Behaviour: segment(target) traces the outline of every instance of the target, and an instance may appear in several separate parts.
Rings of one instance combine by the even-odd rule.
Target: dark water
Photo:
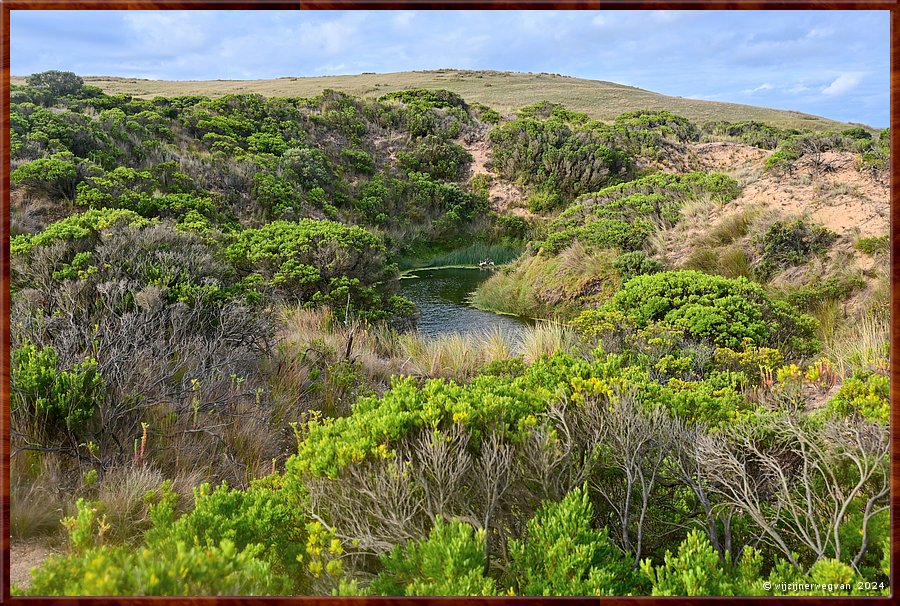
[[[499,328],[512,338],[516,337],[529,322],[527,319],[479,310],[469,305],[468,299],[481,282],[490,277],[491,271],[476,269],[449,268],[447,269],[428,269],[412,272],[400,281],[400,294],[414,302],[420,313],[418,328],[419,333],[424,336],[433,336],[452,333],[480,334]]]

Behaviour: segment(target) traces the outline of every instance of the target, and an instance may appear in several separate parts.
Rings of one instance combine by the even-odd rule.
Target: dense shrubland
[[[545,102],[506,117],[446,91],[408,90],[365,101],[329,90],[313,99],[271,99],[250,95],[142,99],[105,95],[71,74],[47,72],[12,90],[12,177],[19,206],[12,237],[12,540],[67,534],[66,548],[40,565],[24,593],[111,595],[764,595],[805,593],[783,583],[841,584],[827,595],[889,592],[887,315],[874,302],[840,339],[822,309],[861,288],[851,274],[797,288],[780,287],[775,278],[823,260],[836,236],[805,218],[740,215],[704,230],[695,242],[713,250],[740,249],[746,263],[731,276],[697,254],[677,268],[658,252],[658,235],[691,221],[692,207],[726,206],[740,194],[740,183],[724,173],[653,173],[653,164],[677,148],[709,138],[738,139],[804,163],[828,149],[852,149],[873,167],[886,148],[865,130],[815,136],[754,123],[697,125],[667,112],[631,111],[608,125]],[[501,332],[427,339],[409,331],[417,316],[413,303],[397,295],[400,267],[474,264],[489,258],[503,265],[473,296],[476,305],[545,319],[513,338]],[[491,177],[519,182],[532,214],[522,217],[489,201]],[[468,143],[480,137],[490,144],[494,177],[471,176]],[[853,242],[866,255],[882,255],[887,244],[876,237]]]

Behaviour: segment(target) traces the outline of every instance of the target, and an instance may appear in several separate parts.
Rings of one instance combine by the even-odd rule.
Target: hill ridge
[[[398,72],[319,76],[284,76],[270,79],[166,80],[112,76],[85,76],[85,83],[99,87],[109,94],[125,93],[136,97],[170,96],[200,94],[215,97],[231,93],[257,93],[266,96],[315,96],[325,89],[335,89],[355,96],[377,97],[387,93],[412,88],[444,88],[459,94],[468,101],[482,103],[500,111],[508,112],[520,107],[542,101],[558,103],[597,119],[610,121],[623,112],[639,109],[667,110],[699,123],[718,120],[733,121],[755,120],[781,127],[820,130],[840,129],[859,124],[843,122],[799,111],[728,102],[704,100],[668,95],[629,85],[546,72],[515,72],[492,70],[439,69]],[[24,84],[24,76],[11,76],[11,84]]]

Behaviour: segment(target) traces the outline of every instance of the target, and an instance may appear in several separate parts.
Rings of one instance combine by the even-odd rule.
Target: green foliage
[[[281,218],[289,218],[299,216],[302,208],[303,195],[290,181],[267,173],[259,172],[254,175],[252,192],[256,200],[270,217]]]
[[[641,570],[652,582],[652,596],[742,596],[762,594],[759,577],[762,561],[760,553],[752,548],[746,548],[738,566],[723,567],[720,563],[718,553],[714,550],[707,537],[699,530],[692,530],[680,544],[675,555],[667,550],[663,565],[653,566],[650,560],[644,560],[641,564]]]
[[[660,173],[603,189],[583,196],[548,225],[548,238],[541,244],[546,253],[556,254],[576,239],[599,246],[618,248],[625,251],[641,250],[657,225],[674,225],[680,218],[680,210],[684,201],[707,195],[723,203],[735,198],[741,192],[737,182],[723,174],[691,173],[680,175]]]
[[[501,117],[497,111],[487,106],[480,103],[471,103],[470,108],[482,123],[494,125],[499,124]]]
[[[99,373],[97,361],[90,358],[68,370],[60,370],[57,354],[53,347],[40,348],[32,344],[26,344],[14,351],[12,357],[11,386],[14,396],[11,408],[12,414],[27,416],[40,425],[34,429],[42,433],[68,432],[72,434],[79,434],[93,417],[105,396],[106,384]]]
[[[159,538],[136,550],[126,546],[102,546],[103,532],[109,528],[104,519],[95,521],[96,508],[79,499],[77,519],[71,519],[68,525],[74,549],[71,553],[51,556],[33,575],[32,583],[25,594],[35,596],[89,596],[266,595],[286,593],[289,589],[286,579],[273,574],[268,564],[257,556],[260,550],[257,546],[239,549],[228,539],[203,545],[193,542]]]
[[[856,241],[854,248],[866,254],[875,255],[880,253],[887,252],[889,244],[889,238],[887,235],[884,236],[863,237]]]
[[[494,360],[484,367],[480,374],[487,376],[493,376],[513,378],[523,375],[526,369],[522,356],[509,358]]]
[[[639,110],[623,113],[614,120],[614,125],[623,129],[631,135],[651,131],[664,137],[670,137],[682,142],[699,140],[699,131],[695,125],[685,118],[666,111],[646,110]]]
[[[23,234],[12,238],[10,244],[10,250],[13,255],[28,254],[35,246],[45,246],[57,241],[73,240],[94,237],[101,231],[115,226],[124,225],[139,227],[149,223],[146,219],[132,211],[124,209],[92,209],[79,214],[72,215],[47,227],[44,231],[34,235]]]
[[[648,258],[643,251],[635,251],[633,252],[625,253],[617,257],[614,263],[614,267],[619,274],[623,283],[635,276],[656,273],[660,272],[663,267],[662,263],[655,259]]]
[[[26,78],[26,82],[29,86],[42,91],[46,91],[52,99],[64,96],[77,94],[82,88],[84,83],[82,78],[71,72],[55,70],[50,70],[30,75]]]
[[[292,170],[297,180],[302,187],[309,190],[319,187],[326,188],[330,187],[334,178],[330,161],[323,151],[312,147],[303,147],[299,148],[292,148],[285,151],[283,157],[284,164]]]
[[[531,231],[531,227],[529,223],[525,218],[515,215],[501,215],[496,218],[496,228],[500,237],[516,239],[525,239]]]
[[[735,138],[745,144],[768,150],[775,149],[781,143],[790,137],[801,133],[795,129],[786,130],[756,121],[745,121],[736,123],[724,122],[715,122],[704,125],[703,130],[714,135]]]
[[[193,510],[170,524],[158,523],[147,533],[148,543],[173,541],[202,546],[214,546],[228,540],[239,552],[253,546],[255,558],[265,561],[273,573],[295,579],[298,583],[303,580],[302,565],[306,537],[304,531],[306,521],[303,516],[302,503],[295,502],[287,491],[277,486],[273,489],[263,484],[253,485],[245,490],[235,490],[222,483],[213,491],[205,484],[194,489],[195,505]],[[171,519],[173,514],[156,511],[157,519]],[[157,507],[171,507],[171,503],[163,502]]]
[[[628,595],[635,590],[637,583],[633,573],[630,559],[609,541],[606,529],[597,532],[591,526],[594,513],[586,489],[576,489],[568,494],[560,503],[546,503],[527,524],[525,540],[512,540],[509,548],[511,564],[509,574],[514,583],[516,595],[545,596]]]
[[[807,311],[814,310],[816,306],[829,301],[842,301],[847,299],[854,291],[865,286],[865,282],[861,277],[850,277],[830,278],[793,291],[789,292],[786,298],[788,302],[800,309]]]
[[[438,518],[427,539],[407,544],[405,548],[397,547],[382,559],[384,569],[368,589],[369,595],[404,596],[484,596],[497,595],[494,580],[485,576],[484,530],[474,530],[469,524],[457,521],[445,522]]]
[[[837,394],[829,401],[826,407],[826,413],[842,416],[857,414],[886,426],[890,423],[890,409],[889,394],[890,382],[888,377],[871,371],[858,371],[851,377],[845,380]]]
[[[274,221],[258,229],[249,229],[238,233],[225,251],[226,258],[245,276],[261,276],[267,287],[279,295],[310,305],[330,304],[342,312],[374,312],[366,317],[373,319],[389,317],[400,311],[409,311],[402,300],[390,298],[390,293],[377,286],[396,276],[396,266],[385,263],[385,247],[379,238],[362,228],[325,220],[302,219],[296,222]]]
[[[32,189],[41,191],[51,196],[57,197],[74,198],[80,178],[76,159],[71,152],[59,152],[48,157],[34,160],[18,167],[11,173],[10,177],[13,183],[23,185]]]
[[[306,552],[305,522],[299,502],[281,487],[281,481],[277,478],[258,482],[244,491],[232,490],[223,484],[212,492],[207,484],[195,489],[195,508],[178,519],[175,513],[176,496],[167,481],[159,495],[148,494],[146,498],[157,501],[151,507],[152,528],[146,533],[143,546],[135,550],[127,546],[104,546],[104,533],[110,529],[104,518],[96,519],[96,506],[79,499],[77,517],[64,520],[74,549],[67,555],[53,556],[38,570],[28,595],[283,595],[308,590],[303,564]]]
[[[424,108],[436,108],[447,109],[456,108],[467,110],[468,106],[466,102],[457,94],[447,90],[441,89],[436,90],[420,89],[411,89],[409,90],[399,91],[386,94],[379,98],[379,101],[389,101],[394,100],[399,101],[407,105]]]
[[[791,171],[794,163],[800,156],[799,152],[786,149],[778,149],[767,158],[764,167],[765,171],[781,175]]]
[[[623,151],[616,148],[611,140],[590,130],[573,128],[566,122],[557,118],[542,121],[531,118],[524,118],[499,125],[490,132],[493,165],[500,175],[510,180],[517,180],[530,185],[542,184],[547,190],[554,189],[564,198],[571,199],[580,194],[597,190],[604,186],[628,176],[632,168],[631,158]]]
[[[841,135],[853,139],[861,141],[869,141],[873,139],[872,133],[861,127],[851,127],[840,132]]]
[[[391,445],[412,432],[425,428],[437,429],[453,423],[461,423],[476,430],[487,427],[517,431],[525,419],[545,407],[548,398],[558,387],[567,383],[569,377],[587,371],[587,367],[562,354],[533,363],[523,375],[515,378],[488,376],[477,377],[467,386],[439,379],[429,379],[421,387],[413,378],[394,378],[390,389],[381,397],[363,397],[356,403],[350,416],[324,419],[313,419],[305,426],[305,439],[299,444],[298,453],[287,464],[289,472],[300,475],[309,474],[334,477],[347,465],[371,458],[388,458],[392,456]]]
[[[764,234],[754,239],[754,244],[758,249],[761,259],[758,269],[761,275],[768,276],[780,269],[805,263],[811,256],[823,253],[834,242],[837,237],[835,233],[822,226],[810,223],[798,218],[792,222],[778,221],[772,224]]]
[[[640,327],[659,322],[682,329],[694,337],[722,347],[739,348],[746,337],[758,346],[776,346],[793,355],[814,352],[819,346],[815,339],[816,321],[812,318],[802,314],[785,302],[771,299],[760,286],[744,278],[733,280],[692,271],[673,271],[635,277],[627,282],[601,310],[585,312],[575,323],[588,332],[607,312],[619,312]]]
[[[407,171],[426,173],[433,179],[449,181],[455,181],[461,179],[468,164],[472,162],[472,156],[461,146],[453,142],[445,141],[434,135],[429,135],[422,139],[408,152],[398,152],[397,157],[400,166]]]
[[[375,161],[373,157],[363,150],[351,149],[342,149],[341,156],[349,165],[353,170],[361,174],[370,175],[375,173],[376,167]]]

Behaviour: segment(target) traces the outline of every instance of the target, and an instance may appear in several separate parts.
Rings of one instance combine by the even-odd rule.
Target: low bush
[[[854,248],[866,254],[875,255],[880,253],[887,252],[889,244],[889,240],[888,236],[879,236],[875,237],[865,237],[861,238],[854,243]]]
[[[805,263],[810,257],[825,252],[838,236],[827,228],[799,219],[790,222],[780,221],[773,223],[765,233],[753,240],[761,258],[757,269],[764,278],[781,269]]]
[[[781,348],[790,355],[802,355],[816,351],[819,345],[815,338],[816,321],[782,301],[771,299],[760,286],[744,278],[728,279],[688,270],[639,276],[630,280],[600,310],[584,312],[575,323],[582,329],[591,331],[594,322],[600,322],[606,313],[620,313],[641,328],[653,323],[661,323],[682,329],[692,336],[716,346],[739,348],[746,337],[758,346],[773,346]]]

